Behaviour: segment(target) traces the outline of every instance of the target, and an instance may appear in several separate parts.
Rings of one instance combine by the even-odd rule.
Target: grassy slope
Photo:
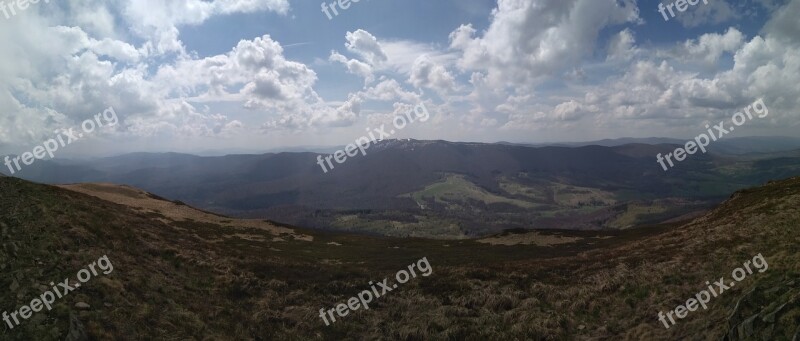
[[[718,338],[756,313],[765,316],[750,323],[757,332],[772,330],[771,339],[790,338],[800,324],[795,283],[800,283],[798,241],[800,177],[741,192],[715,211],[687,225],[611,232],[549,232],[583,239],[579,242],[552,247],[522,246],[497,246],[471,241],[437,241],[421,239],[397,239],[298,231],[315,236],[313,240],[279,239],[264,229],[246,230],[193,221],[173,221],[155,212],[143,212],[82,194],[7,178],[0,180],[0,288],[8,288],[0,300],[3,310],[14,310],[42,292],[38,285],[67,278],[102,255],[108,255],[116,270],[106,278],[96,278],[60,301],[52,312],[41,312],[18,328],[1,332],[0,339],[63,339],[69,329],[69,316],[75,301],[88,302],[93,308],[76,314],[91,336],[98,339],[458,339],[697,339]],[[658,310],[670,310],[705,287],[703,283],[725,275],[758,252],[766,256],[770,270],[750,276],[730,291],[713,300],[708,311],[694,312],[667,331],[656,319]],[[318,317],[319,308],[329,308],[368,288],[368,283],[390,276],[425,255],[434,269],[431,277],[419,277],[372,303],[370,310],[359,310],[327,328]],[[774,303],[792,302],[770,318],[765,318],[778,307]]]
[[[366,231],[386,236],[457,239],[472,236],[482,236],[510,228],[567,229],[585,230],[614,229],[625,229],[640,225],[658,223],[693,212],[705,212],[711,206],[710,202],[677,198],[647,199],[650,195],[621,191],[614,193],[597,188],[583,187],[556,182],[540,180],[525,184],[510,178],[499,179],[500,193],[491,193],[463,175],[445,173],[442,180],[433,183],[418,191],[401,195],[397,198],[412,198],[422,209],[409,219],[409,214],[385,215],[375,214],[371,216],[354,214],[340,215],[324,227],[343,232]],[[398,220],[397,216],[407,218]],[[683,187],[676,183],[676,188]]]

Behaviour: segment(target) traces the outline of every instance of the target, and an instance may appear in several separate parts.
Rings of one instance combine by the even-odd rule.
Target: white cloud
[[[628,27],[614,36],[610,41],[607,48],[607,60],[626,61],[634,57],[638,50],[635,46],[636,41],[635,40],[634,33]]]
[[[284,13],[288,12],[288,2],[283,0],[253,1],[185,1],[163,2],[147,1],[107,3],[89,0],[84,2],[72,1],[65,6],[43,4],[9,20],[0,20],[0,61],[0,78],[7,80],[0,85],[0,97],[5,102],[0,111],[0,117],[5,131],[0,133],[0,143],[34,143],[39,139],[51,135],[53,130],[73,125],[110,106],[116,107],[121,120],[120,131],[125,134],[156,134],[167,132],[178,134],[222,134],[231,129],[243,127],[242,122],[220,114],[198,113],[184,97],[225,95],[226,86],[239,82],[241,89],[252,90],[252,98],[264,97],[268,92],[266,88],[274,74],[263,70],[245,76],[246,59],[225,65],[226,55],[199,60],[184,54],[179,39],[178,26],[199,24],[212,16],[263,10]],[[289,89],[285,97],[290,101],[297,88],[304,89],[316,79],[312,72],[307,73],[298,65],[284,60],[279,72],[284,75],[282,86]],[[170,52],[179,52],[175,61],[156,54]],[[140,41],[138,47],[126,41]],[[215,63],[227,70],[214,69]],[[170,75],[170,70],[179,72]]]
[[[347,32],[346,37],[346,46],[348,50],[359,55],[372,66],[377,66],[389,59],[380,44],[378,43],[377,38],[365,30],[360,29],[353,32]]]
[[[458,57],[455,53],[448,51],[444,51],[430,44],[423,43],[405,40],[393,40],[380,43],[388,57],[384,70],[388,70],[399,73],[408,77],[416,61],[423,55],[432,63],[448,68],[454,65]]]
[[[242,40],[230,53],[199,59],[189,59],[181,60],[173,66],[161,67],[156,77],[160,83],[170,84],[174,87],[181,89],[181,94],[206,101],[242,101],[245,108],[279,117],[268,119],[262,128],[267,129],[285,129],[295,130],[321,125],[340,126],[352,124],[358,116],[359,111],[358,98],[352,98],[342,107],[332,108],[313,90],[317,80],[317,74],[305,64],[285,59],[282,46],[268,35],[251,40]],[[335,60],[341,55],[335,54],[331,58]]]
[[[572,121],[577,120],[581,118],[585,115],[592,113],[596,113],[600,110],[597,106],[593,105],[585,105],[578,102],[574,100],[570,100],[570,101],[562,103],[558,105],[554,108],[553,112],[555,116],[563,121]]]
[[[225,15],[237,13],[250,13],[262,11],[270,11],[285,15],[290,9],[288,0],[215,0],[211,1],[195,0],[174,0],[170,1],[150,0],[129,0],[124,2],[121,11],[127,22],[131,25],[130,30],[148,40],[147,48],[150,53],[160,54],[183,51],[183,46],[178,37],[179,31],[178,27],[182,25],[199,25],[215,15]]]
[[[390,79],[382,77],[378,84],[373,87],[371,87],[360,93],[364,98],[379,101],[386,102],[399,100],[408,103],[412,103],[419,100],[419,95],[405,90],[401,84],[394,79]]]
[[[476,36],[477,32],[469,25],[461,26],[450,35],[451,48],[463,51],[458,63],[462,69],[485,72],[489,82],[495,86],[503,87],[512,86],[530,86],[543,77],[559,73],[565,69],[570,69],[585,56],[591,54],[599,32],[604,28],[618,24],[639,22],[638,9],[633,1],[597,0],[547,0],[534,2],[526,0],[499,0],[497,9],[493,12],[491,25],[482,36]]]
[[[373,82],[374,78],[373,69],[371,65],[355,59],[349,59],[339,53],[335,51],[332,51],[329,60],[333,62],[338,62],[344,65],[349,73],[357,75],[361,77],[365,80],[365,85]]]
[[[234,136],[259,130],[292,132],[315,133],[326,127],[344,127],[379,118],[377,107],[392,105],[397,108],[428,99],[423,92],[435,92],[441,99],[436,117],[425,126],[448,125],[448,133],[470,139],[469,133],[479,131],[531,131],[558,133],[577,127],[624,131],[620,122],[659,134],[677,132],[709,119],[721,117],[761,96],[774,112],[759,124],[788,126],[796,121],[800,104],[800,21],[800,0],[757,0],[764,5],[744,7],[723,1],[693,7],[676,19],[686,26],[696,27],[688,39],[653,42],[651,31],[663,22],[643,24],[634,0],[498,0],[485,29],[481,23],[453,26],[449,36],[437,36],[425,41],[378,36],[359,28],[342,34],[342,39],[324,48],[329,56],[286,54],[276,34],[244,39],[216,54],[199,56],[184,47],[181,30],[232,14],[267,12],[284,16],[290,13],[289,0],[180,0],[161,2],[153,0],[112,2],[67,0],[69,5],[40,6],[10,20],[0,20],[0,138],[0,144],[38,142],[58,128],[71,125],[113,104],[122,121],[116,133],[131,136]],[[768,11],[771,16],[758,35],[748,37],[742,32],[754,32],[748,27],[696,34],[702,27],[741,18],[750,20]],[[363,79],[364,85],[342,91],[336,79],[320,79],[332,64]],[[302,61],[316,57],[328,60],[313,65],[320,73]],[[319,93],[347,93],[327,102]],[[435,128],[427,138],[440,138]]]
[[[696,40],[692,39],[685,42],[680,55],[694,59],[703,61],[709,65],[716,65],[723,53],[729,53],[734,52],[740,48],[744,42],[744,37],[741,32],[734,28],[730,28],[722,35],[714,33],[703,34]]]
[[[411,71],[409,82],[416,87],[432,89],[441,95],[444,96],[454,91],[456,87],[455,79],[449,71],[443,66],[435,63],[426,55],[422,55],[415,61]]]
[[[800,1],[791,1],[791,2],[780,8],[774,12],[774,16],[768,21],[764,28],[764,32],[775,38],[786,42],[790,44],[796,45],[800,44],[800,20],[797,19],[800,17]],[[775,6],[774,4],[770,4],[770,6]]]

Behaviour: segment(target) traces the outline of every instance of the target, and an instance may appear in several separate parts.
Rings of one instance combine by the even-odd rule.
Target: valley
[[[800,174],[800,152],[782,138],[769,145],[763,140],[749,149],[739,140],[733,139],[713,146],[723,151],[695,156],[669,172],[664,172],[652,158],[657,153],[675,149],[673,145],[626,144],[607,146],[525,146],[437,141],[386,140],[371,147],[368,155],[348,161],[329,174],[320,173],[314,162],[319,154],[303,152],[205,157],[182,154],[135,154],[81,161],[46,161],[35,164],[19,174],[22,178],[43,183],[60,184],[95,182],[125,184],[211,211],[241,218],[263,219],[315,229],[388,236],[457,239],[481,237],[512,229],[610,230],[664,222],[687,215],[696,216],[724,200],[734,191],[768,181]]]

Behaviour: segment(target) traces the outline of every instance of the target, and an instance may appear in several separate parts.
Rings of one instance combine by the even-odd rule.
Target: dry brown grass
[[[181,204],[165,200],[146,192],[129,186],[104,183],[91,183],[87,184],[60,185],[59,187],[97,197],[104,200],[124,205],[146,213],[154,213],[166,217],[157,219],[168,224],[172,221],[190,221],[217,225],[234,228],[253,228],[266,231],[275,235],[287,234],[297,240],[312,241],[313,237],[309,235],[296,233],[291,229],[279,226],[257,219],[235,219],[209,213]],[[244,238],[255,238],[250,235],[238,235]]]

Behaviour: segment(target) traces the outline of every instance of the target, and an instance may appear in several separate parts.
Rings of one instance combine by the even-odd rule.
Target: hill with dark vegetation
[[[327,339],[472,340],[540,339],[699,340],[715,339],[744,340],[756,339],[789,340],[796,338],[800,324],[800,254],[798,238],[800,219],[800,177],[739,191],[713,211],[691,221],[614,231],[510,231],[480,240],[401,239],[319,232],[260,221],[234,219],[192,209],[180,202],[170,202],[131,187],[86,184],[62,188],[36,184],[13,178],[1,178],[0,183],[0,285],[7,293],[0,296],[0,306],[10,312],[38,297],[50,282],[68,278],[102,255],[107,255],[115,270],[110,275],[95,278],[55,303],[53,310],[39,312],[14,330],[4,329],[0,339],[19,340],[105,339],[128,340],[158,339],[317,340]],[[658,320],[658,311],[669,311],[707,287],[704,282],[730,276],[731,271],[760,252],[770,266],[764,273],[756,272],[710,302],[707,310],[696,310],[667,330]],[[429,277],[418,277],[371,303],[369,310],[357,310],[327,327],[319,317],[320,308],[329,309],[401,270],[425,256],[433,269]]]

